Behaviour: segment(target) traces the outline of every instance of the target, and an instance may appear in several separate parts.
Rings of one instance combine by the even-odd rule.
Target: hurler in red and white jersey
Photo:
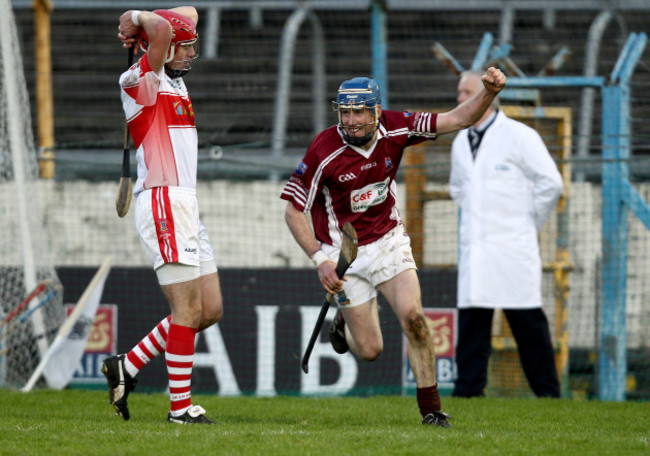
[[[163,70],[156,72],[151,69],[147,53],[139,61],[120,76],[123,106],[137,153],[138,176],[134,191],[136,197],[142,190],[157,187],[180,187],[196,189],[198,140],[191,99],[182,78],[171,79]]]
[[[138,62],[121,75],[120,82],[122,101],[130,132],[137,150],[137,181],[134,189],[136,228],[143,248],[154,268],[161,288],[171,307],[171,315],[163,319],[135,346],[127,353],[109,357],[103,362],[102,372],[107,376],[110,402],[119,416],[129,420],[127,397],[135,386],[137,373],[157,356],[164,353],[167,368],[170,398],[169,422],[181,424],[190,423],[212,424],[202,407],[192,404],[191,381],[196,333],[219,321],[222,315],[222,299],[216,263],[207,231],[200,220],[196,192],[198,142],[191,100],[182,77],[190,70],[191,64],[198,56],[196,49],[198,12],[190,5],[166,10],[144,11],[130,9],[120,16],[118,37],[127,48],[141,44],[146,53]]]
[[[438,114],[382,111],[379,86],[373,79],[358,77],[342,82],[334,104],[340,121],[316,136],[281,194],[281,198],[288,201],[284,217],[295,240],[316,265],[321,283],[328,293],[340,295],[335,301],[339,307],[330,326],[330,341],[334,350],[341,354],[351,351],[360,359],[374,361],[383,351],[383,339],[379,322],[377,292],[382,293],[395,313],[408,342],[408,356],[417,386],[417,400],[423,424],[450,428],[449,415],[441,411],[441,403],[437,386],[433,337],[422,308],[420,287],[410,243],[396,206],[396,176],[405,148],[441,134],[469,127],[478,120],[505,84],[505,75],[491,67],[483,77],[484,90],[451,111]],[[359,246],[357,256],[348,269],[344,281],[337,275],[335,262],[340,254],[343,224],[350,222],[357,232]]]

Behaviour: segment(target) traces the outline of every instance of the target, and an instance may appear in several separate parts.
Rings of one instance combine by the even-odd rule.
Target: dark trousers
[[[560,397],[560,390],[547,319],[541,307],[536,309],[514,310],[503,310],[517,344],[522,367],[531,388],[537,397]],[[452,396],[463,397],[483,396],[487,381],[488,362],[491,351],[491,336],[493,309],[471,308],[467,309],[459,309],[458,326],[458,341],[456,350],[457,378]]]

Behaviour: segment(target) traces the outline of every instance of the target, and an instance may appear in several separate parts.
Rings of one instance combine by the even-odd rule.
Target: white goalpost
[[[0,387],[18,387],[24,384],[47,349],[55,329],[63,319],[62,292],[47,246],[45,226],[39,198],[43,185],[39,180],[36,150],[34,146],[28,93],[24,77],[20,43],[10,0],[0,0],[0,233],[0,352]]]

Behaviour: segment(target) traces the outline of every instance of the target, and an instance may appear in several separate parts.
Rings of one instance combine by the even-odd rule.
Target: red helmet
[[[197,41],[198,36],[195,23],[189,18],[173,11],[163,9],[159,9],[152,12],[166,19],[172,26],[173,33],[171,41],[172,49],[170,54],[173,58],[173,50],[176,44],[186,45],[193,44]],[[144,29],[142,29],[140,35],[142,46],[145,52],[149,44],[149,40]]]

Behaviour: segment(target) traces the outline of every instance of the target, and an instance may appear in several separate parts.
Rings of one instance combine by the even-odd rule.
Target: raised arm
[[[162,17],[150,11],[136,10],[128,10],[122,14],[120,18],[118,38],[120,38],[125,48],[136,46],[134,53],[138,52],[141,31],[144,30],[148,38],[147,52],[149,63],[152,69],[157,72],[164,66],[170,47],[172,36],[172,28],[170,23]]]
[[[506,76],[498,68],[490,67],[482,77],[483,89],[471,98],[460,104],[453,110],[439,114],[437,118],[437,133],[440,134],[448,133],[467,128],[475,124],[483,115],[499,92],[506,86]]]
[[[137,54],[142,31],[144,31],[148,39],[147,48],[147,53],[150,66],[156,73],[162,68],[169,57],[170,48],[173,32],[171,24],[164,18],[153,12],[141,10],[128,10],[121,15],[119,22],[118,33],[118,37],[126,48],[136,46],[134,52]],[[180,6],[169,10],[182,15],[190,19],[196,24],[198,21],[198,12],[193,6]]]

